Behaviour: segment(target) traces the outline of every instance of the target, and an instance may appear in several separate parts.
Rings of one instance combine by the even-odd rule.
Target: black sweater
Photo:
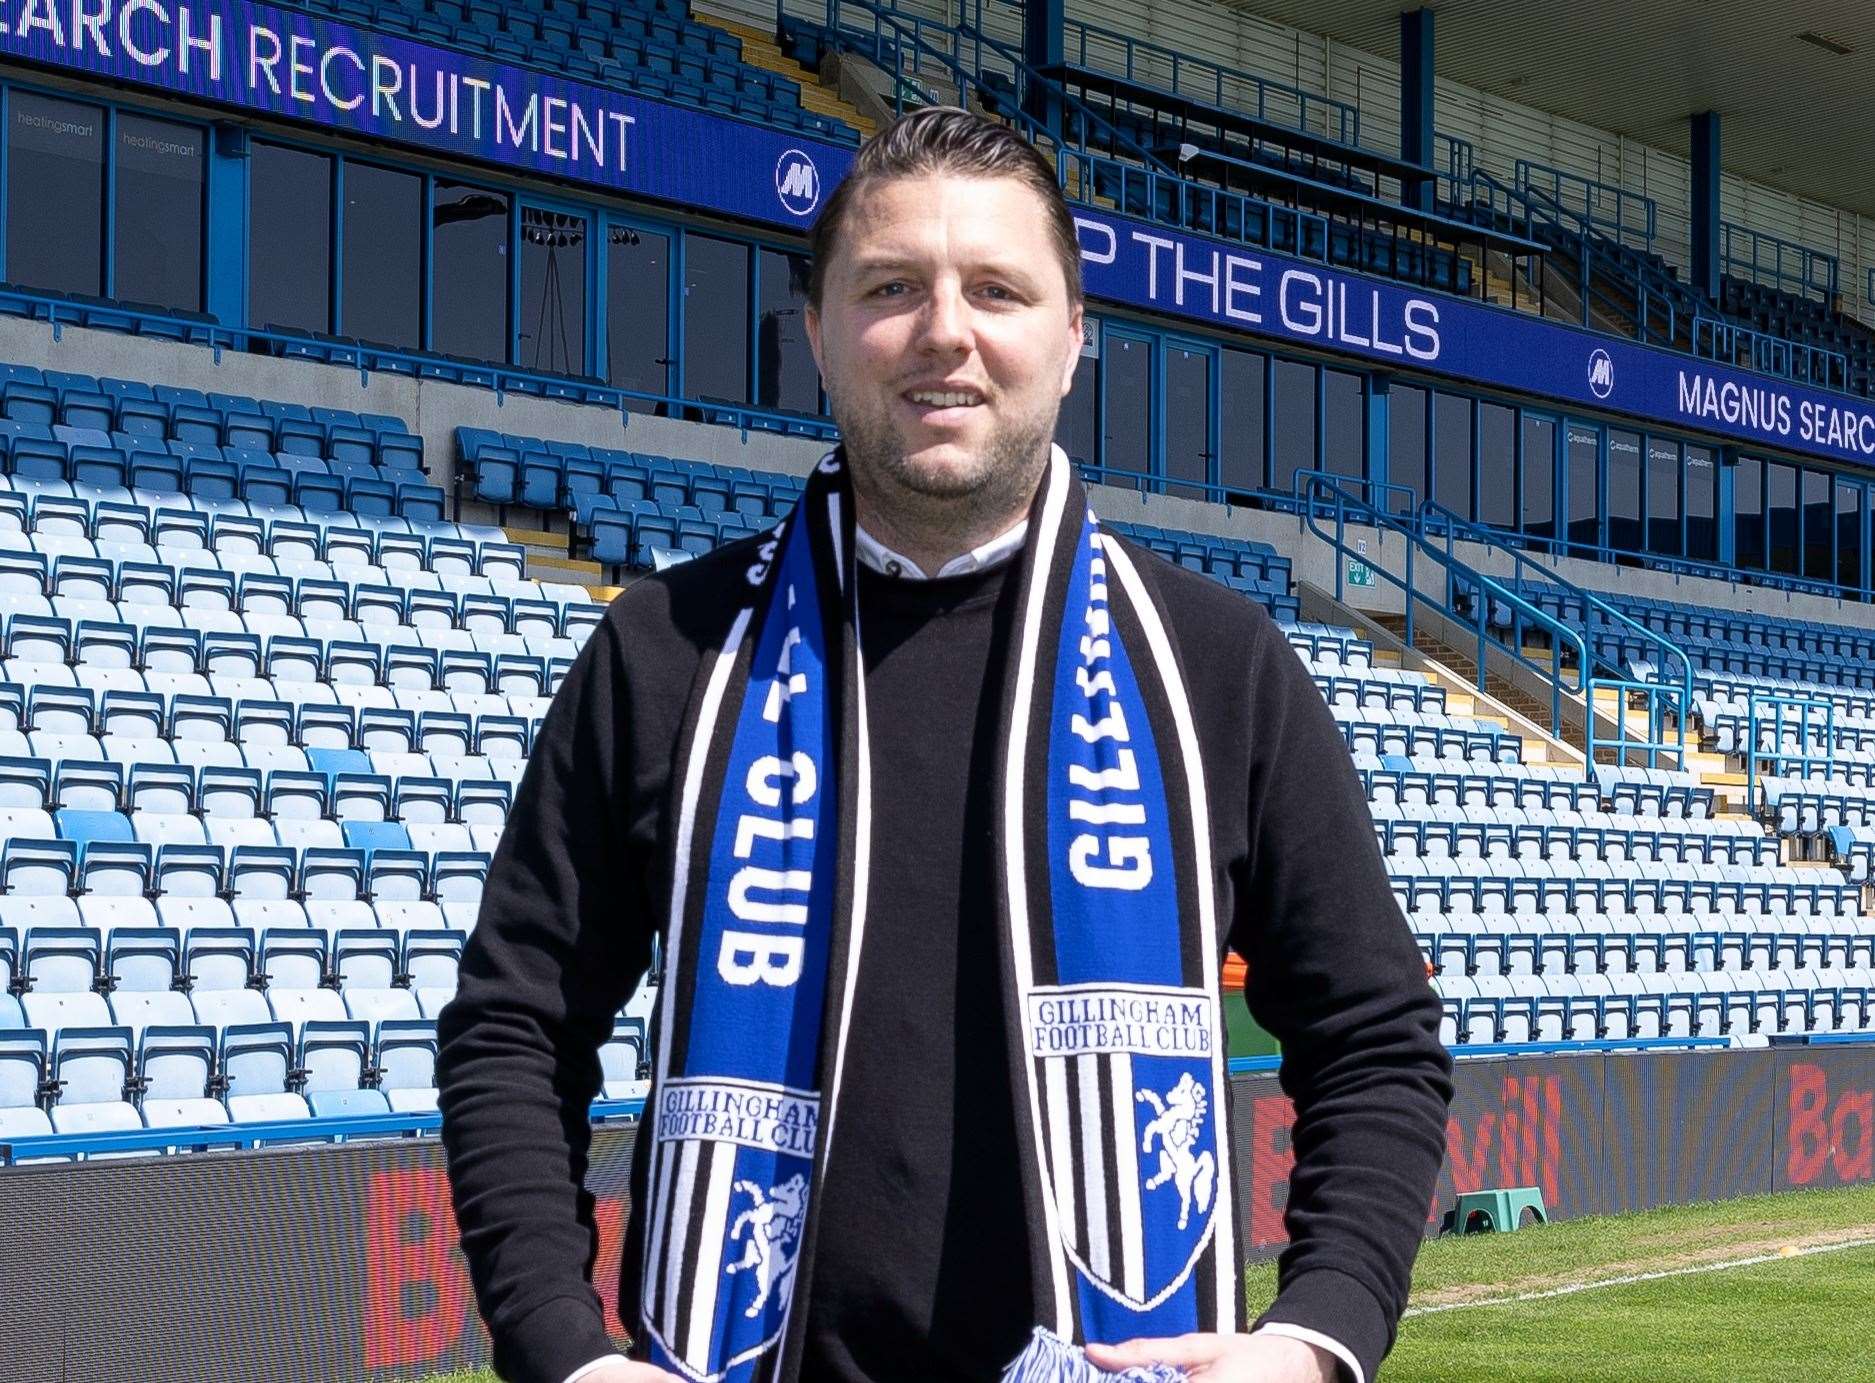
[[[998,687],[1012,587],[1001,570],[920,584],[862,573],[861,617],[875,760],[869,938],[858,979],[845,1099],[861,1111],[826,1171],[815,1274],[796,1301],[808,1312],[805,1380],[994,1379],[1034,1325],[993,928],[995,879],[988,859]],[[738,546],[639,582],[614,602],[549,710],[494,860],[455,998],[440,1019],[439,1087],[456,1209],[475,1287],[505,1378],[552,1383],[612,1348],[586,1273],[594,1232],[582,1184],[599,1047],[647,961],[666,897],[669,776],[680,722],[702,662],[729,627],[747,558]],[[1451,1061],[1436,1038],[1440,1012],[1386,879],[1359,781],[1321,696],[1274,623],[1241,595],[1131,548],[1180,653],[1206,769],[1222,929],[1248,963],[1250,1011],[1284,1044],[1282,1084],[1298,1111],[1279,1299],[1264,1318],[1312,1327],[1351,1348],[1371,1379],[1393,1340],[1443,1149]],[[619,1301],[632,1330],[643,1226],[628,1225]],[[642,1201],[644,1156],[633,1159],[632,1200]]]

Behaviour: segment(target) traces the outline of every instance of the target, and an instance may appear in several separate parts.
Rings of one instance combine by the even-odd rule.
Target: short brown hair
[[[1080,248],[1072,215],[1051,167],[1032,145],[1007,127],[957,106],[931,106],[907,113],[879,131],[862,146],[851,170],[828,198],[812,229],[810,247],[809,303],[817,310],[821,307],[826,270],[837,248],[852,201],[872,182],[942,173],[966,177],[1015,179],[1035,192],[1043,205],[1052,241],[1064,274],[1071,309],[1083,303]]]

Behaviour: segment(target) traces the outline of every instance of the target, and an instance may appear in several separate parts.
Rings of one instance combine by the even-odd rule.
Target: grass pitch
[[[1573,1221],[1511,1234],[1445,1238],[1425,1244],[1415,1270],[1412,1308],[1380,1378],[1386,1383],[1469,1383],[1473,1380],[1553,1380],[1570,1383],[1817,1381],[1821,1383],[1875,1383],[1875,1241],[1875,1204],[1875,1186],[1787,1194]],[[1250,1268],[1247,1295],[1252,1319],[1276,1293],[1274,1264]],[[432,1379],[424,1383],[496,1383],[492,1373],[468,1373]],[[1642,1281],[1615,1282],[1644,1274],[1662,1274]],[[1736,1267],[1738,1259],[1770,1260]]]

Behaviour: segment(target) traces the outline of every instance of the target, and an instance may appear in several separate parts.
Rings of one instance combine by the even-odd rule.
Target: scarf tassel
[[[1025,1349],[1003,1372],[1000,1383],[1185,1383],[1186,1375],[1181,1369],[1165,1364],[1134,1367],[1117,1374],[1103,1371],[1090,1363],[1082,1349],[1065,1341],[1044,1327],[1037,1327]]]

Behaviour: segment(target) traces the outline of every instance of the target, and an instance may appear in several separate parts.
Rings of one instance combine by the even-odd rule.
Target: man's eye
[[[901,281],[892,281],[873,289],[873,296],[884,296],[892,294],[894,290],[905,289],[909,286]]]

